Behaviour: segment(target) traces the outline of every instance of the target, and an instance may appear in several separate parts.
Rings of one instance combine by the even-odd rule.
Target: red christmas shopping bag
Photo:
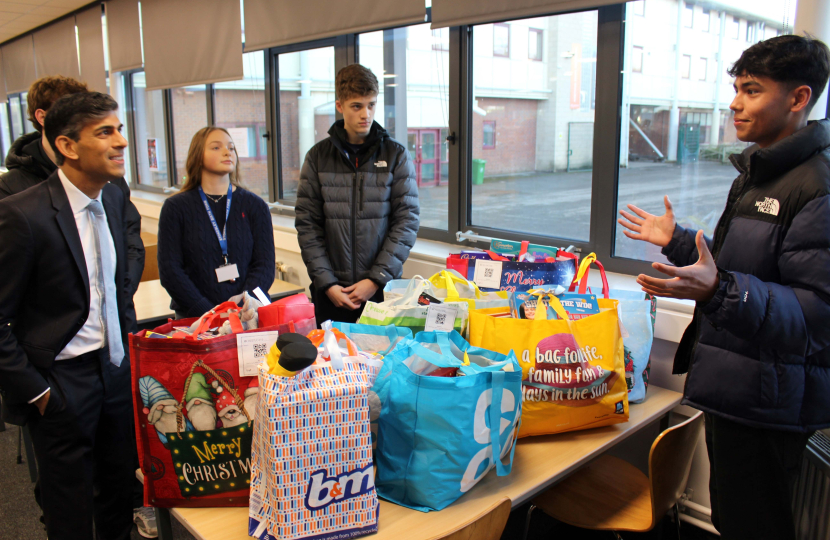
[[[258,380],[256,376],[241,377],[237,352],[237,336],[278,329],[269,327],[207,339],[197,339],[182,332],[168,338],[178,328],[189,328],[198,319],[185,319],[170,322],[149,332],[143,331],[129,336],[136,434],[139,458],[144,477],[144,501],[147,506],[171,507],[247,506],[250,480],[252,423],[259,392]],[[221,325],[227,316],[227,312],[210,322],[204,317],[194,336],[198,336],[202,329]],[[231,328],[239,328],[232,321]]]

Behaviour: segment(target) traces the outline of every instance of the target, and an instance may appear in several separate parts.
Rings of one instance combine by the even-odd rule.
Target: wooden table
[[[438,512],[423,513],[380,500],[378,533],[367,538],[371,540],[433,540],[446,536],[505,497],[509,498],[515,508],[569,475],[598,456],[646,426],[664,418],[680,402],[682,394],[650,385],[646,402],[630,406],[630,422],[595,429],[545,436],[524,438],[519,441],[511,474],[500,478],[493,469],[476,486],[450,506]],[[171,540],[170,515],[174,516],[199,540],[248,540],[248,508],[175,508],[157,511],[160,540]]]
[[[134,298],[138,327],[154,326],[154,323],[162,324],[167,322],[167,318],[175,318],[175,314],[170,307],[171,298],[167,292],[162,286],[159,280],[153,280],[140,283]],[[276,279],[269,290],[272,300],[299,293],[305,290],[302,286]]]

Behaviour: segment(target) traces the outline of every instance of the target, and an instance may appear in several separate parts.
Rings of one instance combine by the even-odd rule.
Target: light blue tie
[[[117,309],[117,296],[114,277],[112,269],[114,267],[110,250],[104,248],[109,230],[102,205],[98,200],[92,200],[87,207],[92,215],[96,254],[96,287],[102,301],[101,320],[109,348],[110,362],[116,366],[120,366],[124,356],[124,351],[121,337],[119,317]]]

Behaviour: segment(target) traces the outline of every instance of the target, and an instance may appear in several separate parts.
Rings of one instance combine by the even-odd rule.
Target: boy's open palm
[[[668,196],[664,196],[664,201],[666,212],[663,216],[655,216],[631,204],[626,205],[633,214],[620,209],[620,214],[626,219],[618,219],[618,223],[629,230],[623,230],[624,235],[632,239],[645,241],[661,247],[667,246],[670,242],[675,229],[676,222],[673,212],[673,208]]]
[[[642,274],[638,276],[637,281],[643,291],[655,296],[694,300],[698,302],[707,302],[713,297],[719,285],[718,270],[712,255],[708,248],[702,231],[698,231],[695,239],[699,254],[699,259],[695,264],[684,267],[676,267],[656,262],[652,264],[653,268],[671,277],[671,279],[663,279],[655,278]]]

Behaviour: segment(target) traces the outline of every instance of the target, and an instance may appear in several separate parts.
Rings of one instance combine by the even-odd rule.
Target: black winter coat
[[[8,171],[0,176],[0,200],[25,190],[46,180],[58,168],[44,152],[40,132],[35,132],[23,135],[14,142],[5,160],[5,165]],[[140,282],[144,267],[145,251],[141,235],[141,217],[130,198],[131,193],[125,179],[121,178],[111,183],[121,190],[126,201],[124,219],[127,230],[127,288],[128,304],[127,309],[128,331],[137,331],[135,312],[132,300]]]
[[[345,132],[342,119],[329,130],[330,137],[314,145],[308,153],[301,171],[297,195],[295,224],[302,256],[315,289],[321,292],[334,285],[348,286],[366,278],[373,280],[382,288],[390,280],[402,277],[403,266],[415,242],[419,226],[419,202],[414,166],[405,147],[388,136],[384,129],[375,122],[359,156],[350,156],[343,143]]]
[[[766,148],[751,147],[730,159],[741,174],[734,182],[710,246],[722,278],[718,291],[708,303],[698,304],[693,321],[682,338],[675,360],[675,374],[688,370],[683,404],[751,426],[791,431],[809,432],[830,426],[830,120],[821,120]],[[696,263],[697,257],[693,231],[677,226],[671,243],[662,252],[678,267]]]

